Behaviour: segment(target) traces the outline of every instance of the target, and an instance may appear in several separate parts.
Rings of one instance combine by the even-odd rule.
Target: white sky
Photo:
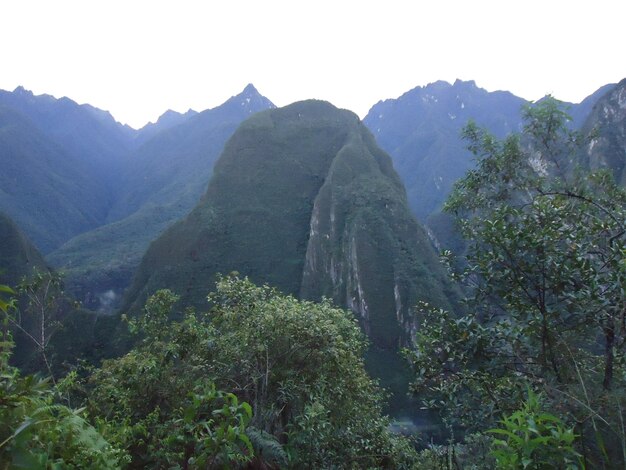
[[[626,0],[411,0],[317,0],[313,1],[243,0],[150,0],[0,0],[0,89],[11,90],[20,85],[35,92],[63,96],[110,111],[117,120],[138,128],[167,110],[201,110],[218,105],[251,83],[279,107],[304,98],[322,98],[363,116],[378,100],[396,97],[414,87],[438,80],[472,79],[488,90],[505,89],[532,101],[549,92],[566,101],[578,102],[601,86],[626,77]]]

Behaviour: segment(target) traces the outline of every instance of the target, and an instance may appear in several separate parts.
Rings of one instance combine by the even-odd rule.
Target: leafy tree
[[[212,306],[206,315],[187,311],[180,322],[168,323],[176,297],[167,291],[160,291],[147,302],[143,316],[129,323],[143,338],[136,348],[124,357],[106,362],[91,378],[88,400],[89,411],[118,432],[110,439],[127,449],[133,459],[132,466],[150,468],[176,466],[199,468],[219,464],[235,465],[250,459],[254,448],[255,462],[265,466],[297,468],[401,468],[409,466],[414,453],[407,440],[390,434],[388,420],[381,415],[381,392],[365,372],[362,356],[367,343],[351,313],[332,307],[327,300],[319,304],[299,301],[266,286],[259,288],[246,279],[229,276],[219,278],[216,291],[208,296]]]
[[[250,403],[254,409],[253,426],[273,435],[283,444],[289,457],[289,466],[296,468],[366,468],[375,467],[404,468],[415,455],[406,440],[393,435],[388,431],[389,421],[381,415],[382,396],[377,386],[367,375],[362,358],[366,347],[365,339],[352,313],[333,307],[328,300],[317,303],[300,301],[290,296],[285,296],[266,286],[258,287],[246,279],[230,276],[219,278],[216,291],[208,297],[213,306],[209,314],[217,334],[210,346],[215,358],[210,367],[219,384],[232,387],[233,392]]]
[[[62,279],[58,273],[46,270],[44,272],[35,267],[31,275],[23,278],[15,293],[20,299],[20,304],[25,304],[24,308],[14,309],[14,315],[8,315],[4,318],[18,336],[18,345],[23,343],[19,341],[22,337],[28,345],[18,349],[25,356],[28,350],[32,355],[33,348],[39,359],[40,369],[46,370],[53,382],[55,381],[49,356],[50,343],[54,335],[61,327],[61,312],[68,302],[64,295]],[[26,358],[22,358],[27,363]]]
[[[142,318],[130,322],[131,330],[144,336],[137,347],[121,358],[106,361],[91,377],[87,400],[87,408],[109,431],[111,440],[127,450],[132,459],[130,468],[213,468],[245,462],[251,458],[252,446],[245,432],[251,417],[251,407],[246,403],[241,403],[234,394],[217,391],[207,366],[210,358],[205,349],[214,336],[213,327],[188,311],[183,321],[169,324],[169,316],[177,297],[166,289],[158,292],[147,301]]]
[[[9,360],[13,346],[11,334],[6,328],[12,315],[12,302],[3,299],[0,303],[0,310],[5,328],[0,337],[0,468],[35,468],[48,469],[79,468],[96,468],[107,469],[119,468],[124,462],[126,458],[123,452],[111,446],[94,427],[87,422],[83,414],[83,410],[74,410],[59,403],[58,391],[50,386],[47,380],[31,376],[22,377],[18,369],[9,365]],[[0,291],[11,294],[12,290],[5,286],[0,286]]]
[[[547,405],[566,421],[577,424],[586,457],[595,462],[608,459],[607,448],[611,447],[626,460],[622,416],[624,375],[623,360],[624,343],[626,242],[626,192],[615,184],[608,172],[585,173],[575,167],[576,148],[586,140],[566,128],[567,117],[556,100],[549,98],[525,110],[526,125],[522,136],[511,136],[501,141],[470,123],[463,132],[478,160],[477,167],[458,183],[445,208],[455,214],[468,245],[465,271],[452,274],[468,284],[470,315],[457,317],[421,304],[423,320],[414,351],[408,354],[416,370],[415,392],[423,393],[428,405],[442,408],[452,424],[483,429],[504,413],[508,415],[521,407],[527,386],[545,392]],[[452,253],[443,254],[452,267]]]

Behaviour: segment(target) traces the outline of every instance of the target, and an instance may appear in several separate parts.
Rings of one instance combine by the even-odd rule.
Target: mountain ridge
[[[190,116],[183,121],[161,130],[128,155],[129,161],[119,178],[117,199],[109,209],[105,224],[71,239],[48,256],[50,263],[67,271],[69,289],[92,309],[100,309],[99,298],[105,293],[118,299],[130,281],[134,270],[151,241],[168,226],[188,213],[206,189],[214,164],[227,140],[241,122],[250,115],[274,105],[250,84],[240,93],[231,97],[219,106]]]

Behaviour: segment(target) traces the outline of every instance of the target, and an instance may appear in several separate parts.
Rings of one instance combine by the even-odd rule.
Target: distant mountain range
[[[87,105],[80,105],[67,98],[57,99],[47,95],[36,96],[20,87],[12,92],[0,91],[0,209],[6,212],[45,255],[49,263],[66,273],[69,290],[91,308],[113,308],[121,297],[147,247],[164,229],[188,213],[205,191],[215,163],[225,143],[241,122],[254,113],[275,107],[250,84],[240,93],[214,109],[181,113],[167,111],[156,121],[137,131],[117,123],[109,113]],[[453,84],[438,82],[416,88],[395,99],[382,101],[373,106],[363,122],[371,130],[380,146],[388,152],[406,189],[411,210],[423,223],[428,223],[438,238],[445,237],[451,226],[437,214],[454,182],[472,167],[473,163],[459,132],[470,118],[500,136],[519,130],[521,123],[520,111],[526,101],[507,92],[487,92],[472,82],[457,81]],[[608,84],[579,104],[570,106],[574,127],[580,127],[590,114],[594,104],[614,87]],[[596,153],[590,152],[588,159],[590,165],[616,166],[611,162],[601,161],[611,136],[597,139]]]
[[[587,119],[583,127],[584,132],[594,132],[595,136],[590,142],[582,156],[584,164],[593,169],[606,168],[612,171],[617,182],[624,186],[626,185],[626,78],[612,88],[599,99]]]
[[[117,299],[130,282],[133,273],[148,245],[168,226],[188,213],[206,189],[215,162],[219,156],[226,141],[242,121],[256,112],[275,107],[270,101],[259,94],[250,84],[239,94],[217,107],[200,113],[181,115],[161,125],[161,130],[129,153],[125,166],[120,170],[115,201],[110,205],[105,223],[96,229],[73,238],[48,256],[49,262],[67,273],[70,287],[75,294],[93,308],[101,307],[103,295]]]
[[[454,183],[474,165],[472,157],[461,137],[461,131],[470,119],[500,138],[510,133],[520,131],[522,123],[522,109],[528,102],[505,91],[488,92],[480,88],[472,81],[457,81],[453,84],[441,81],[411,90],[396,99],[382,101],[373,106],[363,122],[371,130],[380,146],[390,154],[395,166],[407,189],[409,204],[414,214],[423,222],[427,222],[429,217],[439,211]],[[610,90],[614,85],[606,85],[579,104],[568,103],[568,112],[572,117],[572,127],[579,128],[599,98]]]

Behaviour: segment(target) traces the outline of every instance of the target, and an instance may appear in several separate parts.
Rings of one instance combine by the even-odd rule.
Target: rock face
[[[612,88],[597,101],[585,123],[582,131],[587,132],[595,131],[596,136],[589,143],[582,157],[583,164],[592,169],[607,168],[612,171],[617,182],[622,185],[626,185],[626,78]]]
[[[307,101],[257,114],[243,123],[227,143],[215,169],[206,194],[188,217],[174,225],[152,244],[143,259],[127,298],[127,308],[137,310],[147,296],[159,288],[168,287],[182,296],[182,303],[206,308],[205,296],[212,288],[216,273],[236,271],[258,283],[268,283],[287,293],[308,299],[333,298],[336,303],[353,310],[374,345],[370,358],[374,368],[399,370],[399,362],[383,363],[382,356],[395,355],[398,345],[406,341],[413,325],[409,309],[418,298],[448,307],[457,294],[449,285],[423,230],[410,214],[404,189],[387,154],[377,146],[373,137],[354,114],[321,101]]]

